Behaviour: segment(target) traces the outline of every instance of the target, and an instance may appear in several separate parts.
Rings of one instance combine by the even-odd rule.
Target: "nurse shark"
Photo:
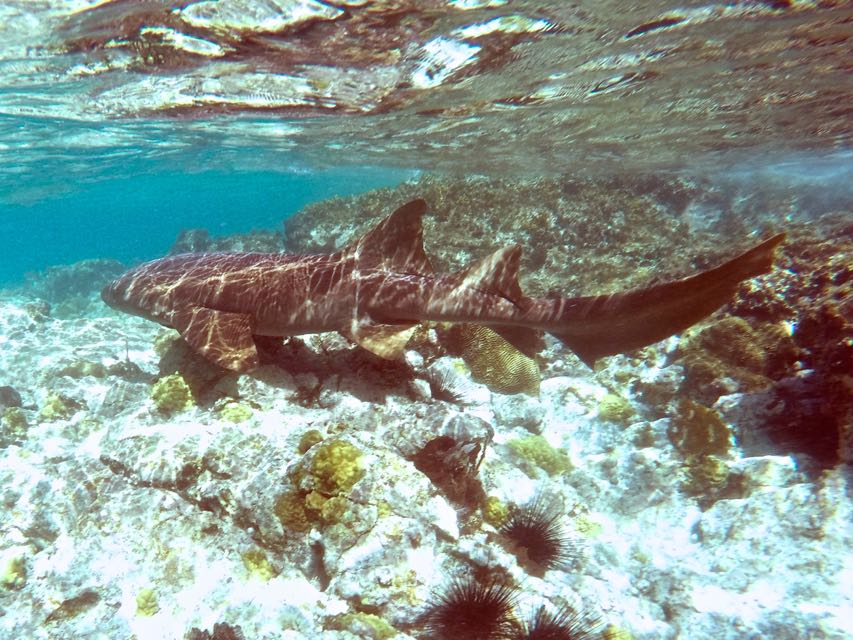
[[[428,205],[418,198],[402,206],[348,247],[325,256],[260,253],[217,253],[173,255],[142,264],[107,285],[100,294],[108,305],[175,329],[194,350],[213,363],[236,372],[248,372],[260,365],[255,336],[290,336],[336,330],[364,348],[384,358],[399,358],[417,324],[423,320],[483,324],[509,337],[532,331],[552,333],[592,368],[597,359],[647,346],[688,328],[730,300],[741,282],[771,270],[775,251],[785,234],[777,234],[721,265],[683,279],[631,291],[596,296],[535,298],[524,295],[517,280],[522,247],[507,246],[453,274],[436,274],[423,247],[422,217]]]

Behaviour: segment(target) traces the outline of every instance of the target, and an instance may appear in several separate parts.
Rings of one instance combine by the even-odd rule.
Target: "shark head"
[[[156,319],[151,312],[148,296],[144,295],[147,283],[144,277],[145,273],[143,265],[129,271],[117,279],[106,285],[101,291],[101,299],[109,306],[117,310],[133,315],[141,316],[150,319]]]

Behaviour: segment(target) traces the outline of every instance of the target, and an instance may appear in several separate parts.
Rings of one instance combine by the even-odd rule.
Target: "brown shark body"
[[[372,352],[387,358],[398,357],[417,323],[424,320],[477,323],[500,329],[545,331],[558,337],[591,367],[598,358],[643,347],[686,329],[729,301],[741,282],[771,270],[774,250],[785,236],[778,234],[720,266],[677,281],[628,292],[580,298],[529,298],[522,293],[517,279],[521,247],[505,247],[456,274],[436,275],[423,248],[421,218],[427,207],[423,200],[415,200],[401,207],[349,247],[333,254],[304,256],[260,253],[183,254],[159,259],[138,266],[104,288],[101,298],[112,306],[177,329],[190,346],[217,365],[239,372],[248,371],[260,365],[254,336],[288,336],[337,330]]]

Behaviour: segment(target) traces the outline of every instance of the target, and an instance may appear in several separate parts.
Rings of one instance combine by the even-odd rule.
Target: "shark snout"
[[[131,311],[131,306],[128,301],[127,290],[127,286],[122,277],[106,285],[101,291],[101,299],[109,306],[116,309],[124,311]]]

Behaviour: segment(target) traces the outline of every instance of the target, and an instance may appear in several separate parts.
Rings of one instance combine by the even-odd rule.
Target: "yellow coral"
[[[142,588],[136,596],[137,615],[147,617],[152,616],[159,611],[159,606],[154,588]]]
[[[566,453],[551,446],[542,435],[532,435],[527,437],[512,440],[508,442],[509,449],[519,460],[522,469],[529,477],[535,477],[535,467],[541,468],[549,475],[561,474],[569,471],[573,468]]]
[[[245,567],[251,575],[256,576],[264,581],[268,581],[279,574],[271,564],[262,550],[255,548],[251,548],[242,554],[241,558]]]
[[[25,558],[21,555],[17,555],[9,558],[2,574],[0,574],[0,583],[4,588],[17,590],[23,587],[26,581],[27,575]]]
[[[80,403],[66,396],[59,394],[51,393],[46,399],[39,416],[42,420],[51,421],[66,419],[74,415],[74,413],[82,407]]]
[[[229,402],[221,409],[220,414],[222,419],[233,423],[240,423],[245,421],[252,417],[253,414],[252,409],[244,404],[236,402]]]
[[[482,514],[484,521],[499,529],[509,518],[509,512],[508,508],[500,499],[495,496],[488,496],[482,508]]]
[[[305,454],[309,449],[323,440],[323,434],[318,430],[312,429],[305,432],[300,439],[297,449],[300,454]]]
[[[685,399],[678,404],[676,413],[671,420],[668,436],[672,444],[683,454],[688,456],[727,455],[730,449],[732,436],[729,428],[714,410],[697,403]]]
[[[151,392],[151,397],[158,410],[167,414],[183,411],[192,405],[192,397],[190,389],[183,377],[177,373],[162,378],[153,385]]]
[[[362,453],[355,445],[343,440],[333,440],[320,446],[312,462],[311,472],[316,490],[329,494],[348,494],[352,488],[364,475],[365,471],[362,465]]]
[[[399,632],[384,619],[374,614],[358,612],[356,613],[345,614],[334,619],[329,625],[329,629],[341,631],[348,631],[356,635],[357,637],[372,640],[388,640],[398,635]]]
[[[26,416],[21,408],[17,407],[9,407],[0,413],[0,423],[4,426],[2,436],[15,440],[23,440],[26,436],[28,425]]]
[[[619,424],[628,424],[634,415],[634,411],[632,406],[626,399],[619,395],[611,393],[608,393],[599,401],[598,414],[601,419]]]
[[[687,459],[687,480],[684,486],[684,490],[688,495],[699,496],[712,496],[726,487],[730,476],[730,472],[727,463],[716,456],[709,455],[705,456],[692,456]]]
[[[300,493],[293,491],[288,491],[279,495],[274,504],[274,512],[284,527],[296,532],[304,532],[310,530],[311,526],[311,522],[305,504],[305,497]]]

